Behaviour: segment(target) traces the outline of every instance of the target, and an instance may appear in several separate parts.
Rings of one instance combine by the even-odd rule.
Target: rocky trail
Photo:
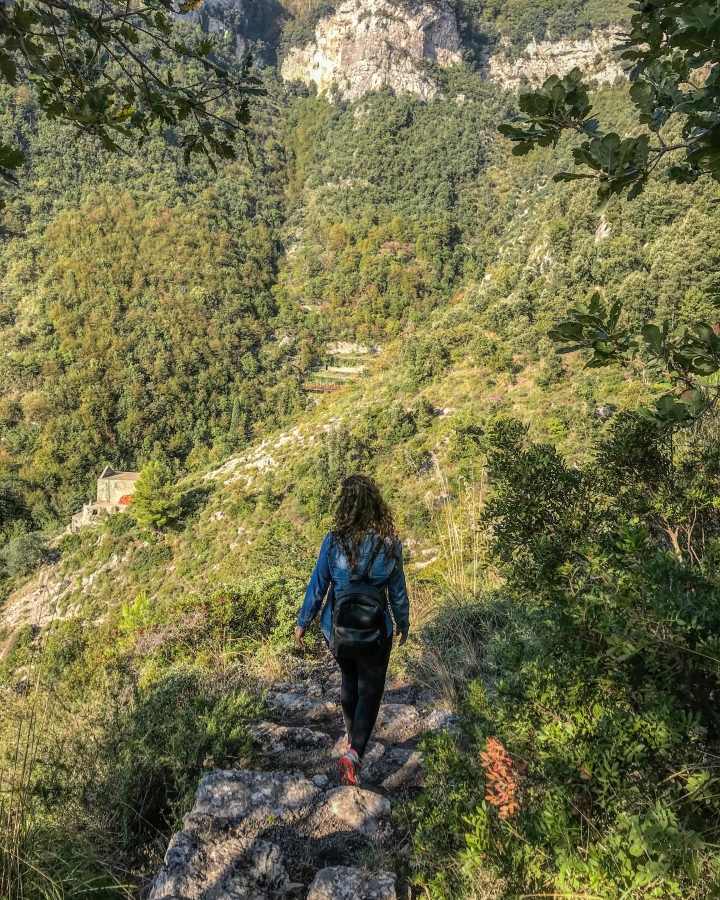
[[[276,683],[264,696],[268,719],[250,723],[250,731],[258,749],[259,764],[252,770],[212,770],[202,778],[192,810],[184,817],[184,828],[172,838],[163,866],[153,885],[149,900],[368,900],[409,900],[410,888],[397,874],[410,852],[407,838],[394,822],[392,801],[402,799],[423,786],[422,756],[417,748],[423,733],[453,726],[453,712],[440,707],[433,695],[397,678],[389,678],[373,737],[365,754],[361,787],[342,786],[337,762],[344,733],[340,704],[340,674],[329,655],[318,663],[297,666],[290,682]]]

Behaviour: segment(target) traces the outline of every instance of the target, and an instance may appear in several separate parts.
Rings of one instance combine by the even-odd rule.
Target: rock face
[[[424,100],[432,99],[438,88],[418,64],[420,60],[430,60],[445,68],[461,60],[461,45],[455,12],[446,1],[437,3],[419,2],[400,7],[387,0],[347,0],[339,4],[334,14],[320,20],[316,27],[314,42],[304,47],[290,49],[283,62],[281,72],[284,81],[299,80],[307,84],[314,83],[320,92],[334,86],[346,100],[360,98],[365,92],[386,85],[395,91],[416,93]]]
[[[291,812],[311,805],[320,796],[320,791],[302,775],[270,772],[214,770],[204,776],[196,793],[193,809],[185,818],[185,826],[192,826],[206,817],[212,817],[214,821],[238,819],[245,820],[252,818],[264,820],[270,817],[281,820]]]
[[[515,90],[527,84],[534,87],[541,85],[551,74],[558,74],[561,78],[575,67],[579,67],[586,77],[601,83],[613,83],[617,77],[625,76],[619,60],[614,57],[613,48],[621,42],[621,31],[617,27],[605,30],[596,30],[585,40],[576,41],[566,38],[555,41],[530,42],[519,56],[513,58],[505,52],[491,56],[488,62],[488,79],[500,83],[506,90]]]

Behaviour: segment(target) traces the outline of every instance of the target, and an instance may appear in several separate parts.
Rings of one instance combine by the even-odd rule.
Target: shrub
[[[61,553],[64,558],[71,556],[79,550],[82,545],[82,536],[78,533],[70,533],[62,536],[59,541],[58,546]]]
[[[115,797],[115,809],[121,829],[137,843],[155,839],[154,829],[181,828],[181,816],[190,806],[205,759],[213,760],[208,764],[228,768],[251,754],[252,744],[243,722],[255,712],[255,702],[240,690],[225,695],[211,690],[198,669],[185,667],[168,672],[159,680],[138,691],[135,702],[121,712],[117,727],[118,746],[106,745],[106,752],[112,752],[108,782],[99,788]]]
[[[594,461],[583,470],[569,468],[552,448],[524,442],[523,429],[509,422],[497,423],[490,437],[490,470],[494,493],[485,513],[503,569],[507,601],[525,621],[533,640],[516,640],[498,618],[494,628],[512,639],[495,641],[496,677],[482,665],[488,628],[455,627],[474,614],[474,607],[437,619],[429,644],[442,663],[434,669],[477,677],[464,694],[465,736],[432,740],[427,745],[428,794],[410,809],[420,880],[434,898],[450,895],[481,870],[503,879],[508,896],[548,893],[606,898],[711,897],[720,873],[714,838],[720,825],[720,799],[712,787],[714,761],[720,752],[720,716],[715,699],[720,691],[720,608],[715,599],[720,588],[711,552],[706,565],[699,554],[718,534],[717,516],[697,484],[716,477],[717,454],[712,443],[671,441],[655,424],[619,416]],[[695,542],[694,527],[702,527],[703,537]]]
[[[26,576],[42,564],[47,559],[46,538],[41,532],[33,532],[21,535],[10,540],[0,553],[0,559],[8,575]]]
[[[173,557],[173,553],[171,548],[165,544],[155,544],[146,547],[142,546],[136,549],[133,553],[128,566],[128,571],[135,573],[139,573],[148,570],[156,569],[168,563]]]

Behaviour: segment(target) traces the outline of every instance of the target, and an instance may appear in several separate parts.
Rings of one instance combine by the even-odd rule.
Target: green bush
[[[551,448],[526,442],[522,427],[499,421],[490,434],[490,471],[494,492],[486,510],[509,599],[527,621],[533,641],[495,640],[498,678],[482,670],[465,695],[465,737],[439,739],[428,744],[428,794],[410,810],[421,880],[435,898],[445,896],[482,869],[502,880],[507,897],[547,892],[603,898],[714,897],[720,874],[715,838],[720,824],[720,799],[714,788],[713,762],[720,751],[720,638],[719,584],[712,551],[702,559],[702,545],[714,547],[720,523],[698,485],[716,478],[717,455],[712,441],[672,441],[652,423],[621,415],[601,443],[595,463],[573,470]],[[499,741],[507,764],[500,777],[481,754],[494,752],[490,738]],[[458,641],[432,640],[451,670]],[[442,635],[449,627],[439,617],[437,627]],[[509,636],[508,625],[498,620],[498,630]],[[482,631],[473,642],[482,647]]]
[[[116,725],[118,745],[107,744],[106,752],[110,750],[108,782],[99,788],[113,796],[119,828],[137,845],[154,840],[158,827],[165,832],[181,826],[181,817],[190,808],[205,759],[210,758],[216,766],[228,768],[251,755],[252,745],[244,722],[256,712],[254,701],[241,691],[222,693],[209,691],[200,671],[190,667],[183,667],[167,673],[158,681],[138,690],[134,703],[122,711]]]
[[[133,553],[128,564],[128,571],[135,573],[139,573],[159,568],[167,564],[173,557],[173,552],[171,548],[165,544],[154,544],[146,547],[142,546],[136,549]]]
[[[8,575],[26,576],[43,564],[47,557],[47,541],[44,535],[38,532],[31,532],[11,539],[5,547],[0,552],[0,562]]]
[[[64,558],[71,556],[79,550],[83,542],[82,536],[78,533],[70,533],[62,536],[59,541],[58,546],[61,553]]]

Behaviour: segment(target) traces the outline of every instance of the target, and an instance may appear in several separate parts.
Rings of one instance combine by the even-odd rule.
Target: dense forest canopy
[[[580,189],[565,194],[547,183],[567,154],[563,142],[553,160],[512,160],[494,127],[513,113],[513,101],[467,63],[436,73],[442,90],[429,105],[382,90],[353,104],[331,104],[266,72],[267,99],[256,100],[252,130],[253,161],[225,162],[216,177],[202,161],[185,167],[170,133],[153,138],[133,157],[99,155],[91,140],[75,138],[70,127],[44,120],[25,88],[6,88],[3,140],[25,147],[28,171],[5,211],[2,326],[9,353],[3,365],[2,416],[6,534],[58,525],[90,494],[97,467],[106,462],[134,468],[157,456],[183,471],[217,460],[296,415],[313,401],[301,389],[308,372],[323,361],[328,340],[385,344],[402,335],[411,337],[407,353],[446,366],[449,337],[413,333],[462,290],[502,354],[535,353],[546,330],[575,296],[599,282],[623,301],[630,317],[669,316],[677,325],[714,309],[715,281],[712,191],[694,187],[653,191],[632,210],[619,206],[608,211],[609,238],[598,246],[596,221]],[[621,88],[602,91],[595,99],[597,117],[619,129],[631,123],[631,108]],[[528,217],[521,225],[516,212],[524,201]]]

